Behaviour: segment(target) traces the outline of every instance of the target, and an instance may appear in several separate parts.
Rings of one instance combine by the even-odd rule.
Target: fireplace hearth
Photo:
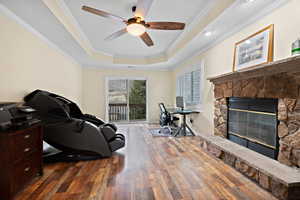
[[[200,137],[200,147],[214,156],[220,159],[255,182],[278,198],[284,200],[300,200],[300,56],[298,56],[273,62],[243,70],[220,75],[207,79],[214,84],[214,136],[204,136]]]
[[[278,152],[279,146],[278,142],[279,140],[277,134],[277,111],[278,99],[247,98],[240,98],[232,97],[228,99],[228,127],[227,138],[234,142],[271,158],[277,159]]]

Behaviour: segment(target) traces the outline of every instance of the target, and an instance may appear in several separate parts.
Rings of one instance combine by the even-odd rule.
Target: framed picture
[[[274,25],[270,25],[262,30],[235,44],[234,59],[233,71],[238,71],[247,68],[256,66],[262,64],[268,63],[273,61],[273,54],[274,32]]]

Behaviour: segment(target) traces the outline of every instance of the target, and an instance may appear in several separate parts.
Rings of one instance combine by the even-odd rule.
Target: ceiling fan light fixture
[[[146,29],[146,27],[144,25],[136,23],[131,23],[133,24],[129,24],[126,29],[128,33],[129,33],[134,36],[140,36],[145,33]]]

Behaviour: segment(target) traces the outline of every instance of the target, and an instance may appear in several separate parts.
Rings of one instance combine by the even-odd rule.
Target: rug
[[[149,129],[150,134],[152,134],[152,136],[159,137],[172,137],[170,130],[166,128],[151,128],[153,129]]]

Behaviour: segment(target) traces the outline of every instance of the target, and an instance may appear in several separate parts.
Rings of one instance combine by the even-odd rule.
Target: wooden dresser
[[[14,195],[24,188],[25,185],[38,175],[42,175],[43,170],[42,167],[42,152],[43,148],[42,135],[42,126],[38,125],[14,131],[6,132],[0,132],[0,200],[8,200],[13,199]]]

